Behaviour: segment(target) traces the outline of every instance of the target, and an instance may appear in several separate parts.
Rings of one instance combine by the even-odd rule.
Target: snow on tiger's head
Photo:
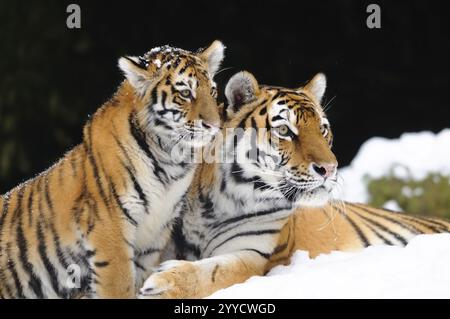
[[[217,89],[213,78],[219,68],[224,56],[224,45],[219,41],[214,41],[210,46],[196,53],[168,46],[154,48],[142,56],[126,56],[119,59],[119,66],[126,78],[130,90],[134,93],[135,105],[135,120],[144,131],[151,130],[159,135],[187,145],[195,147],[202,146],[209,142],[220,126],[217,102]]]

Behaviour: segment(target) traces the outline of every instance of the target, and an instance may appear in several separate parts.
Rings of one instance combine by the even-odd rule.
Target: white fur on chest
[[[136,220],[137,225],[130,237],[134,243],[135,247],[140,250],[146,250],[150,248],[157,249],[162,249],[166,244],[170,236],[170,223],[179,213],[179,209],[176,209],[192,181],[195,168],[190,168],[183,177],[166,185],[160,182],[154,174],[153,169],[151,165],[143,165],[138,168],[138,173],[135,177],[146,197],[148,203],[146,208],[143,201],[139,200],[139,196],[135,190],[121,197],[122,204],[129,211],[131,216]],[[182,174],[184,169],[176,166],[172,173],[171,171],[172,176]]]

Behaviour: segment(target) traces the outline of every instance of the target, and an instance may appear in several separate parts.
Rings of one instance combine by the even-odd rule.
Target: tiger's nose
[[[202,126],[206,129],[218,129],[220,127],[220,123],[219,121],[215,122],[212,122],[202,121]]]
[[[337,164],[322,164],[312,163],[311,166],[313,172],[318,175],[324,178],[334,177],[337,171]]]

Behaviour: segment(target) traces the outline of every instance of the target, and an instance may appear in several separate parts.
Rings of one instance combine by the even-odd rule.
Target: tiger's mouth
[[[203,147],[210,143],[219,131],[218,127],[201,128],[197,126],[188,126],[186,125],[180,129],[178,133],[179,133],[180,143],[183,143],[183,145],[189,147],[198,148]]]

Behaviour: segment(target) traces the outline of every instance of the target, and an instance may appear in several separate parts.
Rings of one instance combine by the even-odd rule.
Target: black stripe
[[[132,59],[126,56],[124,58],[130,62],[135,66],[141,69],[146,70],[146,64],[147,62],[143,59],[140,57],[139,58],[139,63],[138,63]]]
[[[145,194],[143,193],[142,188],[137,182],[135,178],[137,171],[134,165],[133,166],[133,162],[124,146],[117,136],[116,134],[113,134],[115,141],[121,150],[123,155],[124,155],[127,162],[126,164],[122,162],[121,161],[122,166],[124,166],[129,174],[130,178],[135,186],[135,188],[144,202],[146,207],[146,212],[147,210],[148,200]]]
[[[178,74],[181,75],[185,73],[187,69],[187,68],[191,66],[191,63],[190,63],[186,61],[184,66],[179,70]]]
[[[111,191],[113,195],[113,197],[117,205],[122,212],[123,214],[132,225],[136,227],[138,225],[137,221],[132,218],[128,211],[125,207],[123,207],[116,190],[115,186],[112,182],[111,178],[109,176],[108,179],[111,189]]]
[[[164,109],[165,111],[166,109],[167,94],[163,89],[162,91],[161,102],[162,106]]]
[[[29,262],[28,251],[28,244],[23,232],[22,224],[20,221],[17,230],[17,245],[19,249],[19,258],[23,267],[25,271],[29,277],[29,285],[37,298],[41,299],[45,297],[42,290],[42,283],[40,279],[36,274],[33,269],[33,265]]]
[[[126,170],[127,171],[132,182],[134,188],[138,194],[138,198],[142,201],[145,208],[145,211],[148,215],[148,200],[146,194],[144,193],[142,188],[136,179],[134,174],[133,174],[128,166],[125,166]]]
[[[60,291],[58,282],[57,271],[55,267],[51,262],[48,257],[45,241],[45,237],[42,229],[41,222],[39,221],[36,228],[36,232],[38,244],[38,250],[40,257],[47,272],[48,273],[51,285],[55,293],[59,296],[65,297],[63,293]]]
[[[141,264],[137,261],[135,260],[133,260],[133,262],[136,268],[138,268],[145,272],[146,271],[148,270]]]
[[[161,168],[150,149],[150,147],[147,142],[144,133],[140,129],[135,122],[134,115],[130,113],[129,122],[131,134],[140,148],[152,162],[154,175],[160,179],[161,183],[166,184],[166,182],[169,179],[167,173]]]
[[[283,118],[279,115],[277,115],[272,118],[272,122],[279,120],[283,120]]]
[[[448,231],[447,229],[443,228],[437,228],[434,226],[426,223],[428,222],[426,219],[413,216],[408,216],[404,214],[401,214],[401,217],[406,220],[420,225],[436,233],[441,233],[444,231]],[[443,226],[438,226],[441,227]]]
[[[262,257],[266,259],[269,259],[271,256],[272,255],[268,253],[264,253],[256,249],[250,248],[246,249],[242,249],[241,251],[250,251],[254,252],[258,254]]]
[[[94,262],[94,265],[98,268],[103,268],[108,266],[109,264],[109,262],[108,261],[104,261],[102,262]]]
[[[231,223],[228,228],[225,228],[225,226],[223,226],[216,230],[219,231],[209,240],[207,244],[203,250],[205,250],[209,247],[212,242],[220,236],[229,232],[232,230],[236,229],[236,228],[246,224],[254,221],[245,221],[239,224],[233,225],[235,223]],[[276,222],[282,220],[286,220],[286,217],[277,217],[279,218],[272,219],[271,222]],[[256,214],[250,215],[246,215],[244,216],[249,218],[253,217],[258,217],[263,215],[257,215],[258,213]],[[278,209],[274,209],[274,213],[278,213],[279,211]],[[237,219],[238,217],[234,218],[232,219]],[[214,230],[214,228],[216,226],[212,226]],[[285,209],[280,209],[283,210]]]
[[[125,169],[131,181],[132,181],[134,190],[138,193],[138,199],[142,201],[145,209],[145,213],[149,214],[148,213],[148,203],[149,205],[148,199],[142,188],[136,179],[135,174],[136,174],[136,170],[131,161],[122,144],[117,138],[114,134],[114,138],[115,138],[117,143],[122,150],[122,151],[131,167],[130,167],[122,161],[120,160],[121,164]]]
[[[8,243],[6,249],[6,253],[8,257],[7,264],[7,268],[11,274],[15,287],[15,297],[20,299],[24,299],[25,297],[23,293],[23,287],[18,275],[16,268],[16,265],[13,257],[12,256],[11,247],[11,243]]]
[[[416,234],[423,233],[413,225],[406,225],[400,221],[396,220],[392,217],[386,216],[381,214],[377,212],[373,209],[370,209],[357,204],[352,204],[348,203],[347,206],[354,206],[370,214],[386,220],[391,222],[412,233],[412,234]],[[398,217],[402,217],[403,216],[399,213]],[[390,214],[395,214],[393,213],[392,213]]]
[[[201,254],[200,248],[196,245],[188,241],[184,235],[183,230],[183,221],[182,217],[178,217],[174,220],[173,224],[171,236],[173,241],[175,245],[176,255],[176,259],[186,259],[187,252],[191,253],[198,259],[200,258]]]
[[[389,245],[393,245],[393,244],[390,240],[385,237],[369,224],[363,221],[364,225],[371,231],[375,234],[375,236],[382,240],[384,244]]]
[[[153,248],[149,248],[143,251],[139,251],[135,252],[135,255],[138,257],[142,257],[150,255],[156,253],[160,252],[160,249]]]
[[[242,232],[234,235],[221,242],[221,243],[217,245],[212,249],[211,254],[221,246],[234,239],[239,237],[258,236],[264,235],[267,234],[277,234],[281,231],[278,229],[265,229],[267,230],[262,230],[252,231]]]
[[[276,213],[282,210],[291,209],[291,207],[287,207],[285,208],[273,208],[266,210],[250,214],[242,215],[228,219],[219,223],[215,223],[212,227],[214,229],[225,226],[226,225],[231,223],[235,223],[239,221],[268,215],[275,213]]]
[[[52,221],[48,224],[50,224],[50,230],[53,236],[53,242],[55,246],[56,254],[56,256],[60,264],[64,269],[68,269],[69,265],[70,264],[66,261],[66,257],[62,248],[61,247],[61,243],[60,238],[56,231],[53,221]]]
[[[265,106],[260,110],[259,114],[262,116],[266,115],[267,113],[267,106]]]
[[[102,185],[101,180],[99,173],[98,167],[93,154],[92,151],[91,127],[90,123],[88,129],[88,134],[87,138],[88,140],[88,144],[86,144],[86,142],[83,144],[90,164],[92,168],[94,176],[94,180],[97,187],[99,191],[99,193],[106,207],[109,208],[109,202],[106,195]]]
[[[16,209],[15,209],[10,222],[10,226],[13,227],[14,223],[17,219],[21,217],[22,214],[23,200],[25,190],[25,186],[23,186],[18,190],[17,194],[17,198]]]
[[[87,250],[85,256],[86,254],[86,256],[88,259],[94,257],[96,255],[96,251],[94,250]]]
[[[276,246],[272,253],[274,255],[278,254],[286,249],[288,245],[289,240],[289,236],[287,240],[287,241],[283,244]]]
[[[153,88],[150,95],[151,95],[151,101],[149,105],[148,104],[147,108],[151,113],[151,107],[158,102],[157,99],[157,88],[160,83],[159,81]]]
[[[34,185],[30,185],[31,190],[30,191],[28,199],[28,207],[27,205],[28,213],[28,221],[29,225],[31,225],[33,220],[33,209],[34,191]]]
[[[159,118],[155,118],[153,119],[154,121],[154,125],[157,126],[161,126],[165,129],[169,131],[174,131],[172,130],[174,129],[165,123]]]
[[[53,202],[50,196],[50,190],[49,185],[50,183],[49,176],[46,176],[44,191],[45,199],[50,212],[53,217],[55,215],[53,207]]]
[[[361,214],[355,210],[350,207],[350,210],[359,217],[388,234],[389,234],[395,238],[399,241],[404,245],[406,245],[408,242],[404,237],[399,234],[392,231],[383,225]]]
[[[430,218],[424,217],[420,217],[420,219],[425,221],[436,225],[440,227],[446,231],[450,231],[449,225],[443,224],[443,223]]]
[[[61,266],[65,269],[66,269],[70,266],[69,265],[65,259],[65,257],[62,249],[61,248],[60,239],[59,235],[58,235],[54,225],[53,219],[48,222],[48,224],[51,232],[53,236],[53,242],[55,246],[56,256]],[[50,183],[49,176],[46,177],[45,188],[45,199],[51,216],[55,216],[56,215],[54,209],[53,201],[51,198],[51,194],[49,186]]]
[[[358,236],[364,247],[368,247],[370,244],[367,238],[359,227],[350,217],[339,208],[333,205],[331,206],[338,211],[349,223],[352,227]]]

